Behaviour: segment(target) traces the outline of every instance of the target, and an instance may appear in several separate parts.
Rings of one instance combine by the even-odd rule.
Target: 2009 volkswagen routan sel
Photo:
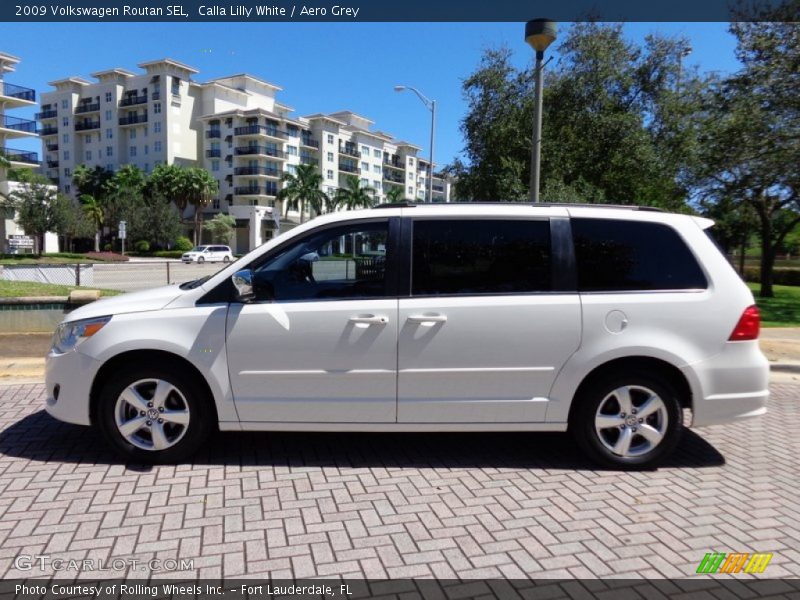
[[[112,445],[129,458],[157,462],[178,461],[193,454],[214,430],[461,431],[570,431],[588,455],[606,465],[629,468],[653,466],[678,444],[685,409],[691,410],[693,427],[765,414],[768,394],[768,364],[758,347],[759,315],[750,292],[706,233],[711,220],[641,209],[555,205],[492,204],[404,205],[325,215],[285,233],[212,276],[192,282],[98,301],[70,313],[56,331],[46,367],[47,411],[62,421],[99,427]]]

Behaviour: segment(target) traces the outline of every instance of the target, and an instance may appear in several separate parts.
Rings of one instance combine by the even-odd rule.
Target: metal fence
[[[193,280],[215,273],[228,264],[223,263],[185,264],[179,261],[134,261],[130,262],[81,264],[48,264],[8,265],[0,266],[0,280],[25,281],[123,291],[138,291]]]

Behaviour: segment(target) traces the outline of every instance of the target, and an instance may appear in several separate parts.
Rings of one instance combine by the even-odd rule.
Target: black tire
[[[230,258],[227,256],[226,255],[223,259],[224,264],[225,263],[229,263],[230,262]]]
[[[677,393],[668,379],[658,374],[636,371],[607,375],[588,383],[574,400],[576,404],[570,419],[569,428],[576,442],[591,460],[603,466],[622,470],[651,469],[661,463],[674,449],[678,443],[683,429],[682,412]],[[631,394],[633,410],[637,412],[637,401],[641,407],[647,395],[641,388],[654,392],[662,401],[666,415],[666,422],[658,421],[664,416],[650,416],[644,425],[654,425],[658,429],[663,429],[663,436],[658,444],[648,450],[648,441],[638,433],[644,424],[630,422],[635,420],[635,415],[626,414],[629,424],[624,424],[632,440],[637,441],[642,453],[634,456],[621,456],[606,446],[614,442],[614,428],[603,429],[602,434],[597,431],[595,420],[602,403],[603,415],[607,415],[607,406],[615,407],[616,396],[612,395],[614,391],[626,387],[634,388]],[[631,441],[631,450],[638,446]]]
[[[198,257],[198,261],[197,259],[198,264],[201,264],[205,262],[205,258],[201,256],[202,257]]]
[[[197,452],[206,442],[215,428],[215,412],[207,391],[197,378],[179,365],[150,366],[142,364],[135,364],[126,367],[115,373],[99,392],[97,411],[97,424],[110,445],[122,456],[134,462],[157,463],[173,463],[182,461]],[[173,395],[169,402],[185,403],[189,413],[189,421],[184,430],[168,423],[164,426],[179,430],[174,435],[175,439],[183,431],[179,439],[171,446],[163,450],[143,449],[125,438],[118,428],[116,420],[118,408],[116,403],[125,389],[137,382],[150,379],[166,381],[177,389],[179,395]],[[147,436],[146,429],[142,429],[142,435]]]

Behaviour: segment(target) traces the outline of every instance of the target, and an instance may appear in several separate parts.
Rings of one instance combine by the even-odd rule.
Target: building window
[[[135,157],[137,154],[137,149],[135,146],[131,146],[129,149],[129,154],[131,157]]]
[[[106,139],[113,139],[113,129],[109,128],[107,128],[106,131]]]
[[[70,160],[70,152],[67,150],[66,149],[63,153],[63,159],[66,160]]]
[[[369,180],[366,178],[361,178],[360,181],[363,187],[364,186],[368,186],[369,184]]]
[[[162,148],[162,145],[160,141],[156,141],[154,144],[154,151],[157,152],[161,152]]]
[[[413,181],[414,177],[413,173],[408,173],[408,179]]]
[[[62,119],[62,123],[65,127],[69,125],[69,118],[67,117],[63,117]]]
[[[328,134],[327,137],[327,143],[330,144],[334,144],[334,137],[332,134]]]
[[[150,145],[146,144],[144,146],[144,154],[147,155],[149,154],[149,146]]]
[[[85,160],[90,161],[91,161],[92,157],[92,153],[91,150],[87,150],[85,153]]]
[[[361,152],[367,157],[368,157],[370,152],[370,148],[368,146],[364,145],[362,145],[361,148]]]
[[[148,126],[146,125],[143,126],[143,131],[144,137],[148,137]]]
[[[327,170],[326,177],[327,175],[327,179],[332,180],[334,177],[333,170]]]
[[[212,160],[211,163],[211,168],[212,172],[218,172],[220,169],[220,164],[219,160]]]
[[[129,139],[136,139],[136,129],[134,128],[133,127],[130,131],[129,135]]]
[[[67,193],[67,194],[71,193],[71,186],[68,184],[66,184],[64,188],[65,189],[65,193]]]
[[[413,195],[413,188],[414,187],[410,186],[408,188],[408,193],[409,195]]]
[[[71,177],[71,170],[70,168],[66,168],[65,167],[64,172],[65,177]]]
[[[145,163],[144,165],[144,169],[145,173],[149,173],[150,171],[150,167],[149,163]]]
[[[377,159],[380,159],[381,157],[381,150],[379,149],[373,149],[373,157]]]
[[[153,123],[154,134],[155,133],[160,133],[161,131],[161,122],[159,121],[157,121]]]
[[[377,190],[381,190],[381,181],[377,180],[373,180],[373,187]]]
[[[69,107],[69,103],[67,99],[62,99],[61,106],[62,109],[68,109]]]
[[[408,163],[410,167],[413,167],[414,161],[414,159],[413,158],[409,158]]]
[[[214,198],[212,201],[212,208],[216,210],[219,210],[220,208],[220,202],[218,198]]]
[[[286,164],[286,172],[287,172],[294,175],[297,173],[297,165],[290,164]]]
[[[113,156],[113,147],[111,146],[107,146],[106,149],[106,156],[109,157]]]
[[[373,165],[373,173],[377,174],[381,174],[382,172],[381,166],[379,165]]]
[[[334,155],[332,152],[328,152],[327,155],[327,161],[329,162],[333,162],[334,160]]]
[[[105,113],[105,120],[108,121],[112,120],[112,111],[110,110],[106,110]]]
[[[155,102],[153,105],[153,110],[154,114],[160,114],[161,112],[161,103],[159,102]]]
[[[91,139],[91,135],[88,134],[84,136],[84,142],[88,144],[91,143],[92,137]]]
[[[69,143],[69,135],[68,133],[64,133],[63,135],[62,133],[62,140],[64,144]]]
[[[293,156],[297,156],[298,154],[298,150],[297,146],[289,145],[286,146],[287,152],[287,154]]]
[[[106,92],[105,95],[105,101],[108,102],[112,102],[112,93],[110,92]]]

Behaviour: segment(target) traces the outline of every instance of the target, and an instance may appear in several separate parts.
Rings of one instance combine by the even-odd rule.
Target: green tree
[[[336,206],[344,208],[348,210],[363,208],[369,208],[375,204],[375,189],[368,186],[363,186],[358,177],[349,174],[345,179],[346,187],[338,189],[336,195]]]
[[[58,193],[56,189],[46,177],[29,172],[23,172],[21,176],[21,184],[12,191],[8,195],[2,202],[2,208],[14,211],[17,224],[29,235],[33,236],[36,240],[36,253],[41,254],[44,248],[44,235],[48,232],[62,232],[67,219],[67,212],[72,210],[71,201]]]
[[[288,208],[299,210],[301,224],[304,220],[304,216],[307,203],[316,214],[322,214],[329,202],[328,195],[321,190],[323,179],[316,165],[301,164],[297,166],[296,173],[284,173],[282,177],[283,186],[277,196],[278,203],[285,203]],[[280,211],[280,206],[276,208]]]
[[[741,70],[712,88],[708,95],[700,141],[700,160],[696,169],[698,192],[706,203],[747,205],[755,215],[761,251],[760,276],[760,297],[773,297],[773,273],[775,256],[785,239],[800,222],[800,142],[800,101],[797,92],[800,87],[800,29],[796,23],[767,20],[733,23],[730,28],[737,40],[737,57],[742,64]]]
[[[387,191],[385,196],[388,203],[397,203],[402,202],[405,198],[405,192],[404,187],[400,186],[391,186]]]
[[[686,172],[692,154],[696,128],[692,120],[704,82],[692,71],[681,68],[679,60],[687,41],[650,35],[641,46],[627,41],[619,24],[581,23],[571,26],[559,47],[559,63],[547,69],[544,96],[542,175],[544,199],[558,193],[562,200],[656,205],[673,209],[682,208],[687,197]],[[513,66],[508,48],[487,50],[476,70],[462,85],[469,110],[462,122],[465,162],[456,161],[445,171],[456,176],[456,196],[468,200],[524,200],[528,198],[534,91],[534,68],[518,69]]]
[[[109,184],[114,176],[113,172],[99,166],[90,169],[85,165],[77,165],[72,174],[72,181],[80,195],[90,195],[102,204],[105,200],[109,193]]]
[[[218,182],[203,168],[184,168],[178,165],[159,164],[153,171],[149,178],[145,189],[147,194],[161,196],[176,206],[181,220],[190,205],[194,208],[193,221],[193,232],[195,243],[199,240],[202,226],[202,209],[207,206],[218,191]]]
[[[203,228],[210,236],[212,242],[219,243],[230,244],[236,221],[232,216],[224,214],[217,214],[213,219],[204,223]]]
[[[184,170],[183,177],[183,184],[186,190],[189,204],[194,208],[194,213],[193,217],[194,225],[194,240],[195,244],[199,244],[201,237],[203,215],[202,210],[209,205],[219,190],[218,182],[213,178],[209,172],[202,168],[196,168],[192,167]]]
[[[82,194],[79,199],[83,213],[92,224],[94,228],[94,252],[100,252],[100,239],[102,234],[102,230],[105,220],[105,210],[98,200],[94,197],[88,194]]]

